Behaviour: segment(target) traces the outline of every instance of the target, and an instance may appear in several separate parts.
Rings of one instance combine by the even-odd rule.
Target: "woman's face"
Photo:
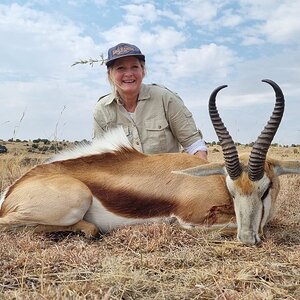
[[[117,60],[113,65],[109,73],[110,78],[120,95],[125,94],[138,94],[140,89],[141,84],[144,76],[144,69],[141,64],[138,58],[131,56],[127,57],[124,57]]]

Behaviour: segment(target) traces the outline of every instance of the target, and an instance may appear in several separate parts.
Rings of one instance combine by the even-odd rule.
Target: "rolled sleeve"
[[[202,151],[207,152],[208,150],[204,140],[203,139],[199,139],[201,140],[198,140],[194,143],[188,147],[186,148],[185,149],[186,152],[190,154],[194,154],[199,151]]]

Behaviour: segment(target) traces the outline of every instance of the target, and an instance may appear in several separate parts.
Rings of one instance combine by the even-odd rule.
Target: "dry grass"
[[[292,175],[281,177],[282,188],[278,200],[279,204],[277,216],[266,229],[264,243],[258,247],[250,247],[242,245],[236,241],[234,236],[223,235],[219,232],[190,231],[184,230],[175,225],[150,225],[126,227],[115,231],[97,240],[87,240],[82,236],[74,234],[36,234],[25,232],[0,233],[0,291],[1,299],[172,299],[231,299],[300,299],[300,176]],[[30,166],[23,166],[24,157],[6,155],[0,157],[1,168],[0,181],[3,189]],[[299,153],[294,153],[293,149],[280,148],[271,150],[277,155],[287,158],[299,159]],[[211,159],[219,160],[219,151],[210,154]]]

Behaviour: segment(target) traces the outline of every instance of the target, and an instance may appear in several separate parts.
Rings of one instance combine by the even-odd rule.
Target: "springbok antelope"
[[[109,133],[91,145],[76,149],[72,152],[63,152],[48,162],[37,166],[26,173],[7,189],[1,197],[0,228],[4,231],[16,226],[31,226],[36,231],[52,232],[59,231],[82,231],[87,237],[97,235],[99,231],[103,233],[124,225],[159,221],[175,216],[183,226],[192,227],[201,225],[216,226],[225,226],[229,223],[237,223],[237,236],[241,242],[252,245],[260,242],[259,232],[273,215],[276,199],[279,189],[279,175],[290,173],[300,173],[300,161],[281,161],[265,157],[268,149],[280,123],[284,109],[284,98],[281,90],[277,84],[269,80],[263,80],[272,86],[276,94],[276,104],[271,118],[253,146],[249,159],[245,157],[238,158],[236,146],[219,116],[215,103],[217,93],[226,86],[222,86],[213,91],[209,100],[209,111],[212,122],[222,147],[225,163],[209,163],[194,156],[182,153],[147,155],[138,152],[131,147],[122,129],[117,129]]]

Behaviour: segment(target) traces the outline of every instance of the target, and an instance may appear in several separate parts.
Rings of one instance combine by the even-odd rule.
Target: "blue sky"
[[[210,93],[219,85],[227,84],[228,88],[219,92],[217,104],[223,120],[235,141],[247,143],[255,140],[265,125],[272,111],[275,97],[271,88],[260,80],[266,78],[274,80],[281,86],[286,98],[286,108],[283,120],[274,141],[281,144],[300,144],[300,124],[299,120],[300,98],[300,1],[294,0],[252,0],[142,1],[71,0],[61,1],[54,0],[10,1],[2,0],[0,6],[0,139],[18,138],[23,139],[45,138],[52,139],[79,140],[92,138],[92,116],[94,107],[99,97],[111,91],[106,76],[106,68],[100,64],[71,66],[78,59],[100,58],[101,53],[106,57],[108,48],[120,42],[136,43],[146,56],[147,72],[144,82],[161,84],[179,94],[193,114],[197,124],[207,141],[217,140],[208,115],[207,104]]]

